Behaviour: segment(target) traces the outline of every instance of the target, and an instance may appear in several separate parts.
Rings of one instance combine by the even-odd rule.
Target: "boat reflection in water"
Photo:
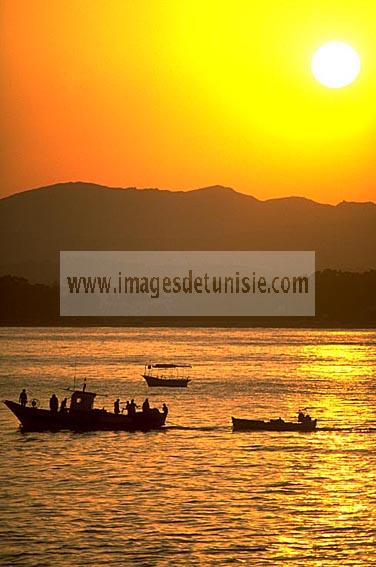
[[[317,420],[312,418],[308,415],[300,411],[298,415],[298,422],[287,422],[280,418],[276,419],[272,419],[268,421],[258,420],[244,419],[232,417],[233,429],[235,431],[290,431],[311,432],[315,430],[317,425]]]
[[[167,406],[164,404],[164,411],[160,412],[157,408],[151,408],[146,411],[134,412],[133,415],[109,412],[104,409],[93,409],[96,393],[85,391],[85,384],[83,389],[73,391],[70,401],[70,407],[63,411],[54,411],[20,404],[13,401],[5,400],[5,404],[19,420],[24,431],[40,431],[47,430],[51,431],[64,430],[84,431],[107,430],[134,431],[146,431],[161,428],[165,423],[167,415]]]
[[[186,387],[191,380],[187,377],[179,377],[178,375],[179,369],[186,368],[191,368],[191,364],[156,363],[158,364],[151,364],[145,365],[144,372],[142,375],[149,387]],[[168,375],[160,375],[159,372],[169,370],[172,372]]]

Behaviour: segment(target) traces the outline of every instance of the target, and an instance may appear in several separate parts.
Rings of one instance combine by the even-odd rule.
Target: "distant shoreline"
[[[376,323],[356,321],[357,322],[331,321],[326,322],[320,321],[314,321],[308,322],[306,317],[303,321],[291,321],[279,322],[277,321],[269,322],[257,320],[250,322],[248,317],[243,321],[239,320],[235,321],[227,321],[222,318],[214,321],[206,319],[202,320],[195,318],[191,320],[185,318],[181,320],[171,319],[162,320],[156,317],[157,320],[147,320],[143,321],[132,319],[125,321],[115,321],[103,320],[96,318],[89,321],[79,318],[66,318],[66,321],[54,320],[56,321],[36,321],[32,322],[22,321],[17,322],[13,321],[0,321],[0,328],[99,328],[192,328],[212,328],[216,329],[225,328],[239,329],[244,328],[254,329],[258,328],[273,329],[304,329],[309,330],[313,329],[338,330],[344,329],[363,330],[376,330]]]
[[[376,328],[376,301],[375,297],[376,277],[376,270],[360,273],[339,272],[327,270],[323,272],[316,272],[316,308],[314,317],[302,316],[253,316],[219,316],[215,317],[203,316],[158,316],[152,317],[128,316],[71,316],[60,317],[59,289],[57,285],[32,284],[25,279],[12,276],[0,277],[0,296],[2,300],[0,307],[0,327],[140,327],[160,327],[257,328],[350,328]]]

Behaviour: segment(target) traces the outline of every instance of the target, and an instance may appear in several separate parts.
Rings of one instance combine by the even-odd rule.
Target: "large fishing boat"
[[[185,376],[183,377],[178,375],[180,369],[192,368],[190,364],[186,364],[158,363],[156,364],[151,364],[145,365],[144,372],[142,375],[149,387],[186,387],[191,380]]]
[[[160,411],[156,408],[151,408],[146,411],[135,411],[133,415],[110,412],[104,409],[93,409],[96,393],[86,391],[85,385],[82,390],[74,390],[71,395],[69,408],[60,411],[38,408],[33,401],[31,406],[8,400],[3,401],[18,419],[24,431],[41,431],[46,430],[55,431],[59,430],[90,431],[100,430],[147,431],[161,428],[165,423],[167,415],[167,408],[164,404],[164,412]]]
[[[317,420],[312,418],[308,415],[299,412],[298,418],[298,422],[287,422],[280,418],[276,419],[272,419],[268,421],[260,420],[245,419],[232,417],[233,429],[235,431],[290,431],[310,432],[315,430],[317,425]]]

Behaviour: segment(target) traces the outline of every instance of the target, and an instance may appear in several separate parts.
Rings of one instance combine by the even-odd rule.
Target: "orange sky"
[[[284,0],[271,0],[257,4],[249,1],[157,0],[1,0],[2,142],[1,195],[61,181],[84,180],[108,185],[185,189],[221,183],[262,199],[290,195],[302,195],[325,203],[346,200],[376,200],[376,103],[376,2],[372,0]],[[310,72],[311,55],[322,44],[335,38],[350,43],[361,55],[362,71],[355,84],[340,90],[330,90],[317,83]]]

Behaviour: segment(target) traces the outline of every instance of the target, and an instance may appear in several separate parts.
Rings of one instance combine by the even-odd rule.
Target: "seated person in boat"
[[[312,419],[309,414],[305,414],[301,411],[299,411],[298,418],[299,423],[306,424],[308,424],[312,422]]]
[[[167,403],[163,403],[162,410],[164,415],[167,417],[168,412],[168,408],[166,404]]]
[[[28,401],[26,390],[24,389],[23,388],[19,396],[19,402],[24,408],[27,404],[27,399]]]
[[[56,395],[54,394],[53,394],[50,399],[49,406],[50,404],[50,409],[52,413],[57,413],[59,404],[58,403],[58,399]]]
[[[119,398],[115,400],[114,405],[114,412],[117,416],[120,412],[120,400]]]

